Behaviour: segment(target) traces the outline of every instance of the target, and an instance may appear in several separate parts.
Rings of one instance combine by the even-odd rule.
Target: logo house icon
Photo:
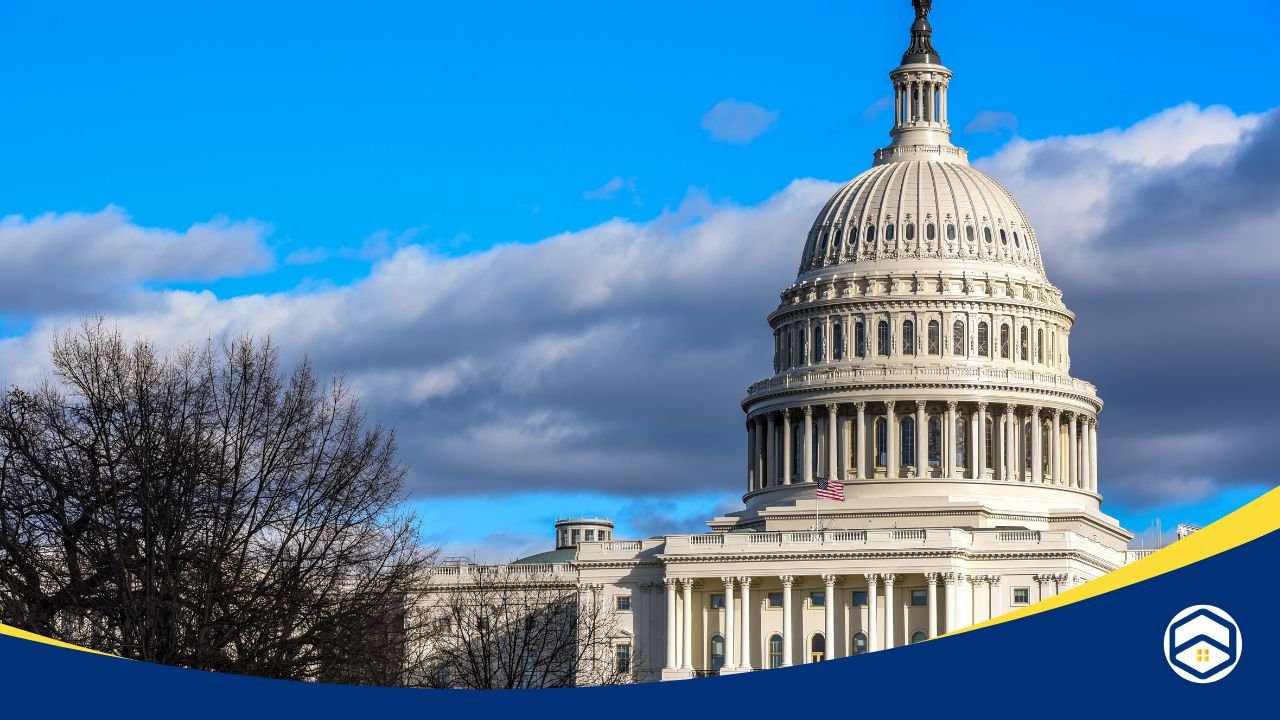
[[[1170,667],[1183,679],[1197,683],[1211,683],[1223,678],[1232,671],[1238,662],[1242,651],[1242,638],[1238,625],[1229,614],[1217,607],[1206,605],[1196,605],[1183,610],[1172,619],[1166,629],[1164,639],[1164,652]]]

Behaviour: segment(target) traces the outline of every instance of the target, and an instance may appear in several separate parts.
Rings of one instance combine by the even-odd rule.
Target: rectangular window
[[[853,606],[863,606],[867,605],[867,591],[853,591]]]
[[[768,607],[773,608],[781,608],[783,605],[783,592],[770,592],[768,595]]]
[[[577,545],[580,541],[580,535],[581,531],[576,529],[572,531],[572,544]]]
[[[915,589],[911,591],[911,605],[916,606],[923,606],[927,605],[927,595],[926,590],[920,589]]]
[[[585,530],[585,542],[593,542],[595,539],[595,531],[591,529]]]
[[[626,673],[630,671],[631,657],[631,644],[620,644],[615,647],[615,652],[617,672],[622,673]]]
[[[1029,588],[1025,587],[1015,587],[1013,590],[1013,604],[1018,605],[1022,605],[1029,604]]]
[[[615,608],[619,611],[631,611],[631,597],[628,595],[620,595],[615,597]]]
[[[810,593],[810,607],[825,607],[825,591],[814,591]]]
[[[712,594],[710,597],[710,607],[713,609],[723,609],[725,606],[725,598],[723,594]]]

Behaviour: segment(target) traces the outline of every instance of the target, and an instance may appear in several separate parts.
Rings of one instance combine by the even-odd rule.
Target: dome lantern
[[[889,74],[894,90],[894,122],[890,134],[892,138],[891,145],[876,152],[875,164],[905,159],[926,159],[967,163],[967,153],[951,145],[947,95],[952,72],[941,64],[940,56],[931,43],[932,29],[927,17],[932,5],[931,0],[913,0],[915,19],[911,27],[911,40],[900,65]]]

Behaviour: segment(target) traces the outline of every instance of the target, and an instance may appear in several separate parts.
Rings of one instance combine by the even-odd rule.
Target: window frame
[[[632,598],[630,594],[623,594],[615,595],[614,609],[618,612],[632,612],[632,607],[631,602]]]
[[[1014,605],[1022,606],[1031,604],[1030,597],[1030,586],[1016,586],[1011,588],[1011,604]],[[1020,592],[1025,594],[1025,599],[1021,601],[1017,600]]]

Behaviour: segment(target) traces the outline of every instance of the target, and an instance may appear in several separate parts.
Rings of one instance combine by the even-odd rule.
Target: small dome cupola
[[[555,521],[556,543],[556,549],[562,549],[577,548],[582,542],[601,542],[611,540],[614,526],[611,520],[600,518],[565,518]]]
[[[929,159],[956,162],[966,162],[965,154],[956,152],[951,148],[947,95],[952,72],[941,64],[940,56],[932,44],[932,29],[927,17],[932,5],[931,0],[913,0],[915,19],[911,27],[910,43],[899,66],[890,73],[895,99],[895,113],[890,146],[876,153],[876,164],[907,158],[918,159],[921,154],[930,155]]]

